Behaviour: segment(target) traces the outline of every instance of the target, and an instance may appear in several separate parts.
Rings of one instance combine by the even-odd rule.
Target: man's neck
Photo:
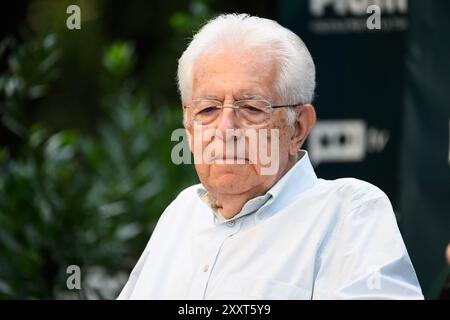
[[[252,193],[232,194],[216,194],[213,198],[214,204],[219,215],[227,220],[231,219],[239,213],[247,202],[252,199],[258,196],[265,194],[266,190],[264,191],[256,192]]]
[[[295,165],[296,161],[290,161],[284,169],[279,171],[275,179],[270,186],[259,186],[252,189],[246,192],[238,194],[224,194],[216,193],[210,194],[210,199],[219,214],[226,220],[231,219],[239,213],[247,202],[252,199],[259,196],[263,195],[274,185]]]

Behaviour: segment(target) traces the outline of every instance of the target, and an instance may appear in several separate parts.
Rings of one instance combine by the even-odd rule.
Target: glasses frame
[[[212,99],[197,99],[190,102],[192,103],[194,102],[209,101],[221,103],[217,107],[217,109],[221,109],[221,111],[226,108],[231,108],[235,110],[236,119],[242,124],[241,118],[236,110],[238,110],[242,107],[235,104],[244,101],[263,101],[267,103],[269,107],[270,111],[267,113],[271,116],[275,110],[273,109],[301,106],[304,104],[302,103],[283,105],[272,105],[268,100],[264,99],[243,99],[234,101],[232,104],[223,104],[221,101]],[[252,125],[249,127],[260,127],[266,125],[267,121],[265,123]],[[218,117],[210,124],[206,125],[200,124],[206,127],[211,125],[213,123],[220,117],[221,113],[220,113]],[[183,105],[183,109],[186,110],[191,108],[191,105]]]

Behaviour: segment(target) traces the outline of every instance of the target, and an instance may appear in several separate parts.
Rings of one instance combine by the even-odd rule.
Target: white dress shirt
[[[300,160],[264,195],[248,201],[240,213],[230,220],[221,219],[208,204],[206,191],[199,184],[183,190],[163,213],[143,253],[129,278],[118,299],[423,299],[420,287],[397,225],[394,213],[388,197],[378,188],[366,182],[352,178],[332,180],[317,179],[306,151],[302,150]]]

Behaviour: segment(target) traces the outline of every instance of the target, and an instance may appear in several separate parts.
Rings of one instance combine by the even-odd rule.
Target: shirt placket
[[[205,253],[203,259],[204,262],[199,264],[195,273],[189,294],[189,299],[205,299],[206,297],[208,285],[217,260],[221,250],[226,240],[238,232],[242,223],[241,219],[233,220],[223,223],[217,227],[221,229],[218,236],[211,243]]]

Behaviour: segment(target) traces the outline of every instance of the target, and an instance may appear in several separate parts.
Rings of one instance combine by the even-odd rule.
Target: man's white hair
[[[311,55],[302,40],[293,32],[283,27],[273,20],[242,14],[223,14],[211,20],[197,32],[179,60],[177,77],[178,81],[178,86],[183,104],[188,104],[192,97],[193,69],[200,56],[220,46],[232,50],[236,48],[243,49],[256,49],[265,55],[269,55],[275,59],[278,69],[275,89],[285,104],[312,103],[315,87],[315,67]],[[289,108],[287,114],[290,121],[295,117],[295,111]]]

